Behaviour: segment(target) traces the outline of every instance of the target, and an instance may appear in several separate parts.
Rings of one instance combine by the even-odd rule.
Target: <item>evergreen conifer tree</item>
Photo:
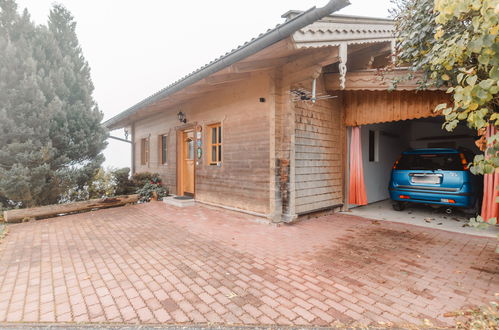
[[[83,56],[75,31],[76,24],[70,13],[63,6],[55,5],[50,13],[48,27],[42,26],[35,27],[26,10],[19,16],[15,0],[0,0],[0,200],[7,200],[27,207],[55,203],[61,200],[61,196],[72,190],[85,186],[104,160],[101,152],[106,144],[107,133],[100,125],[102,115],[92,97],[93,86],[90,77],[90,69]]]

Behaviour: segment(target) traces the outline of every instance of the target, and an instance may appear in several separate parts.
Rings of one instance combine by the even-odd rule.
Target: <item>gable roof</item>
[[[324,7],[318,8],[314,7],[304,12],[298,14],[294,17],[255,38],[209,63],[150,96],[103,123],[104,126],[109,129],[115,129],[123,127],[122,121],[139,110],[181,90],[237,62],[262,50],[273,44],[286,38],[297,31],[350,4],[349,0],[331,0]]]

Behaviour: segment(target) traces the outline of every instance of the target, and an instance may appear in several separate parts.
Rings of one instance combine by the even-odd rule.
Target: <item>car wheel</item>
[[[472,207],[465,209],[464,212],[465,214],[475,216],[479,215],[479,214],[481,210],[481,203],[479,198],[477,198],[476,197],[475,202]]]
[[[393,209],[396,211],[403,211],[405,209],[406,205],[404,203],[400,202],[396,202],[392,204]]]

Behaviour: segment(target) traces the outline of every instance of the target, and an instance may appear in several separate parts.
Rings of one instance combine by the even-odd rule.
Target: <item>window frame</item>
[[[207,146],[208,150],[207,151],[208,165],[213,166],[220,166],[223,161],[222,151],[223,153],[223,127],[221,122],[217,122],[209,125],[207,125],[208,134],[207,138],[208,141]],[[216,136],[215,143],[213,143],[213,128],[216,128]],[[212,151],[213,147],[217,148],[216,149],[216,158],[214,161]]]
[[[150,151],[150,147],[149,138],[147,137],[145,138],[141,138],[141,154],[140,152],[141,157],[140,162],[141,160],[141,165],[147,165],[149,162]]]
[[[379,158],[380,136],[380,131],[378,130],[369,130],[368,133],[368,158],[369,162],[374,163],[375,163],[379,162]]]
[[[160,165],[168,165],[168,156],[169,146],[168,148],[169,140],[169,134],[160,134],[158,139],[159,149],[159,153],[158,157]],[[165,142],[162,140],[165,139]]]

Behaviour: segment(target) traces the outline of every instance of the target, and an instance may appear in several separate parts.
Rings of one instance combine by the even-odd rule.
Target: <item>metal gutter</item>
[[[119,128],[124,126],[119,126],[121,121],[134,114],[141,109],[154,103],[187,87],[229,66],[266,48],[273,44],[286,38],[295,32],[316,21],[317,21],[330,14],[341,9],[350,4],[349,0],[331,0],[324,7],[318,8],[314,7],[283,23],[247,43],[204,66],[145,99],[103,123],[106,128],[111,129]]]
[[[110,135],[107,137],[118,141],[129,143],[132,144],[132,141],[117,137]]]
[[[378,22],[389,23],[394,23],[394,19],[390,18],[375,17],[367,16],[352,15],[338,14],[334,14],[332,15],[328,15],[330,19],[341,19],[348,20],[346,21],[350,22],[353,20],[365,21],[374,23]],[[302,11],[295,10],[291,10],[280,16],[283,18],[288,18],[289,16],[296,15],[303,13]]]

